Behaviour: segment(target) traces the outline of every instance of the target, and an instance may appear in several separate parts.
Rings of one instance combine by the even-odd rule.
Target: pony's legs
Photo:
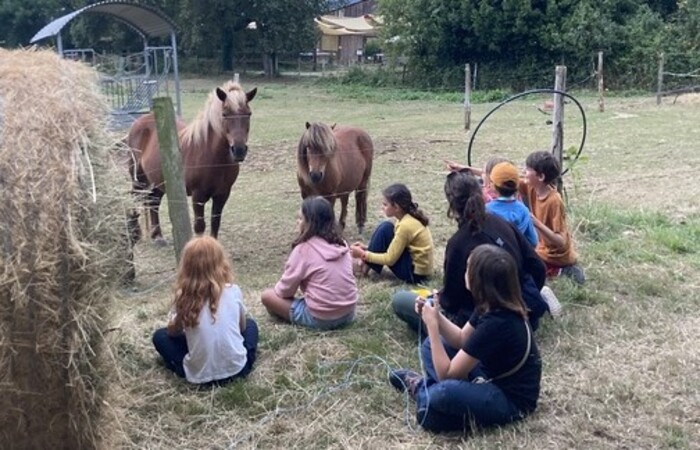
[[[146,201],[146,206],[148,210],[152,225],[151,234],[151,238],[154,240],[159,241],[163,240],[162,234],[159,222],[159,208],[164,192],[159,189],[155,188],[148,194]]]
[[[130,165],[130,173],[133,173],[132,188],[131,194],[136,198],[137,203],[143,203],[146,207],[146,200],[149,192],[148,189],[148,181],[145,175],[141,169],[140,165],[134,165],[137,163],[133,162]],[[127,212],[127,225],[132,247],[142,238],[142,231],[139,222],[140,213],[137,207]],[[145,214],[145,220],[147,229],[148,231],[148,216]]]
[[[339,222],[342,228],[344,229],[346,224],[347,211],[347,207],[349,198],[349,193],[347,193],[339,196],[341,203],[341,211],[340,215]]]
[[[359,233],[362,234],[366,222],[367,212],[367,186],[360,186],[355,192],[355,207],[356,205],[355,215],[356,223]]]
[[[194,221],[193,230],[196,235],[200,235],[204,233],[206,226],[204,216],[205,205],[209,198],[205,196],[198,192],[192,192],[192,204],[194,216]]]
[[[229,198],[230,192],[225,194],[212,197],[213,204],[212,205],[211,228],[211,236],[218,239],[218,233],[220,226],[223,208]]]

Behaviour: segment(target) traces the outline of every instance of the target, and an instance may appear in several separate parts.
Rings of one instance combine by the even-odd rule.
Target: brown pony
[[[183,173],[187,195],[192,197],[194,216],[194,233],[201,234],[205,231],[204,206],[212,198],[211,236],[217,238],[223,208],[229,197],[231,189],[239,174],[240,164],[246,157],[251,114],[249,103],[256,96],[257,88],[246,93],[238,83],[230,81],[211,92],[203,108],[188,126],[178,120],[177,124],[182,157]],[[149,210],[152,228],[151,237],[158,242],[163,242],[159,221],[158,209],[165,191],[154,115],[150,113],[137,119],[128,133],[127,143],[131,150],[130,172],[133,177],[133,187],[136,192],[146,193],[146,206]]]
[[[374,149],[370,136],[363,130],[353,127],[331,127],[322,123],[307,123],[305,131],[300,140],[298,147],[298,169],[297,176],[302,198],[312,195],[324,196],[334,205],[337,198],[341,199],[341,212],[339,220],[341,226],[345,227],[349,194],[355,190],[356,222],[359,232],[362,233],[367,215],[367,193],[372,167]]]

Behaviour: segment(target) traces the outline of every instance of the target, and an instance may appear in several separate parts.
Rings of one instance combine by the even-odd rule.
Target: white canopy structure
[[[320,16],[315,18],[314,21],[321,32],[326,35],[339,36],[355,35],[360,36],[375,37],[379,35],[376,25],[381,22],[375,16],[369,15],[359,17]]]

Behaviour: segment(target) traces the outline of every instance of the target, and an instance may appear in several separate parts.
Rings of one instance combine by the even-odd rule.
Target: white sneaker
[[[545,285],[540,292],[549,309],[550,314],[553,318],[557,318],[561,316],[562,312],[562,306],[552,289]]]

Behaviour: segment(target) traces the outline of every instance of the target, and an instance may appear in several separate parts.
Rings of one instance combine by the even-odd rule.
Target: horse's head
[[[308,173],[308,178],[312,184],[318,184],[323,180],[328,162],[336,152],[336,141],[331,129],[328,125],[321,123],[315,123],[311,124],[306,122],[306,130],[299,143],[298,154],[299,169],[303,172]]]
[[[254,98],[257,92],[257,88],[245,93],[237,83],[233,83],[216,89],[216,94],[218,98],[222,103],[221,111],[222,129],[226,139],[230,151],[235,161],[240,162],[244,161],[248,150],[247,142],[249,133],[251,113],[249,104]]]

